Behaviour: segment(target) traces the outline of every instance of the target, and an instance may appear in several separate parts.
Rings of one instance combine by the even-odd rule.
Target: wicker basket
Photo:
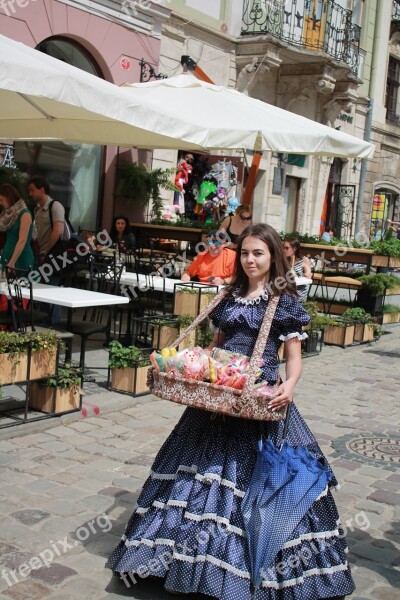
[[[244,388],[240,390],[229,387],[201,381],[191,380],[154,369],[149,370],[149,386],[152,393],[160,398],[181,404],[214,412],[247,419],[270,421],[276,421],[285,419],[286,408],[280,411],[272,411],[267,409],[268,399],[265,395],[258,394],[254,386],[257,375],[258,366],[265,347],[279,298],[275,296],[270,299],[250,361],[248,375]],[[180,336],[175,341],[172,347],[178,346],[181,342],[202,320],[207,317],[226,295],[224,291],[219,294]],[[271,395],[277,390],[278,384],[270,387]]]

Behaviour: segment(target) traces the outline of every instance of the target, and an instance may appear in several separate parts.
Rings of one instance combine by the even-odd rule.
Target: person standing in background
[[[311,279],[312,275],[311,263],[308,257],[302,255],[300,249],[301,248],[300,241],[296,238],[288,238],[283,243],[283,247],[285,255],[291,267],[295,273],[296,277],[305,277]],[[303,303],[307,299],[308,291],[308,285],[297,286],[297,292],[300,299]]]
[[[7,237],[1,258],[2,267],[7,266],[11,268],[23,269],[28,271],[34,266],[34,258],[32,249],[30,243],[32,235],[32,216],[23,199],[21,199],[18,192],[15,187],[10,184],[2,184],[0,187],[0,205],[3,210],[0,216],[0,231],[6,232]]]
[[[236,242],[239,236],[247,226],[251,224],[252,214],[250,207],[246,205],[239,205],[236,209],[234,215],[226,217],[220,225],[220,231],[225,232],[230,240],[226,247],[235,250],[237,246]]]
[[[65,210],[62,204],[58,201],[54,201],[51,207],[51,218],[49,208],[52,201],[50,194],[50,186],[46,179],[40,176],[34,176],[28,182],[28,187],[29,195],[35,203],[34,218],[35,216],[34,224],[35,226],[34,237],[37,241],[40,249],[40,254],[43,258],[50,253],[60,239],[63,233],[65,218]]]
[[[59,253],[56,249],[57,244],[60,240],[63,234],[65,225],[65,210],[62,204],[57,201],[53,201],[50,195],[50,186],[46,179],[40,176],[34,176],[28,182],[29,195],[35,203],[34,218],[34,236],[39,246],[41,262],[52,264],[46,257],[54,253],[55,259]],[[56,270],[53,264],[52,273],[46,280],[49,285],[58,286],[62,283],[64,275],[61,270]],[[52,313],[52,323],[54,324],[59,322],[61,318],[61,307],[55,304]]]

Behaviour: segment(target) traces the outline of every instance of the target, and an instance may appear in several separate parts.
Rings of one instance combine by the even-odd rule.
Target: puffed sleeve
[[[291,296],[283,294],[280,299],[277,310],[276,319],[278,323],[280,333],[279,338],[282,341],[286,341],[293,338],[297,338],[302,341],[308,337],[307,333],[302,330],[303,326],[308,324],[310,320],[310,317],[303,307],[297,297]]]
[[[214,328],[221,328],[221,331],[223,331],[223,327],[222,326],[220,327],[220,322],[222,314],[223,316],[224,309],[226,305],[227,299],[225,298],[218,304],[210,314],[209,318],[213,327]]]

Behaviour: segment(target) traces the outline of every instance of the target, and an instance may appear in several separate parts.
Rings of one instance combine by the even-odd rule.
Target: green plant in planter
[[[304,308],[310,317],[310,321],[307,327],[307,331],[312,332],[316,332],[324,330],[328,326],[332,325],[332,318],[327,315],[323,314],[318,311],[318,306],[316,301],[309,300],[304,303]]]
[[[397,258],[400,257],[400,240],[393,238],[388,239],[380,241],[372,242],[370,247],[374,250],[375,254],[380,255],[393,257]]]
[[[108,350],[109,350],[109,367],[121,369],[124,368],[132,368],[140,366],[146,366],[150,364],[149,356],[143,349],[133,346],[125,347],[118,341],[115,340],[110,343]]]
[[[42,382],[39,382],[39,387],[57,387],[63,389],[74,387],[80,387],[81,385],[82,371],[78,365],[73,365],[67,362],[64,367],[60,367],[58,370],[58,378],[52,377]]]
[[[385,304],[384,308],[383,306],[383,311],[384,313],[395,314],[400,313],[400,306],[398,305],[389,304]]]
[[[373,297],[383,296],[387,289],[392,289],[399,285],[399,279],[396,277],[382,273],[376,273],[378,274],[363,275],[357,279],[363,283],[363,289],[367,290],[369,294]]]
[[[161,197],[161,189],[173,191],[179,190],[171,180],[171,176],[175,173],[175,169],[156,169],[149,171],[144,164],[133,163],[126,161],[121,164],[118,169],[118,180],[115,192],[116,196],[122,196],[130,200],[134,200],[142,206],[146,207],[151,201],[152,205],[152,218],[161,220],[163,204]]]
[[[357,307],[353,307],[355,308],[350,308],[345,311],[342,316],[344,320],[350,323],[354,323],[355,322],[365,324],[373,324],[374,320],[372,315],[364,310],[363,308]]]
[[[0,331],[0,354],[9,354],[15,357],[19,354],[27,351],[29,344],[29,337],[16,332]]]
[[[55,332],[34,332],[26,334],[25,336],[30,346],[32,351],[48,350],[52,348],[56,348],[59,343],[61,344],[60,339]]]

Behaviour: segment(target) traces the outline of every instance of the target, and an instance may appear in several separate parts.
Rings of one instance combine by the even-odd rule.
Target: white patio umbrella
[[[19,140],[60,140],[83,143],[190,150],[211,149],[244,149],[333,156],[371,158],[375,147],[367,142],[250,97],[234,90],[202,82],[188,74],[148,83],[117,86],[5,37],[0,35],[0,138]]]

